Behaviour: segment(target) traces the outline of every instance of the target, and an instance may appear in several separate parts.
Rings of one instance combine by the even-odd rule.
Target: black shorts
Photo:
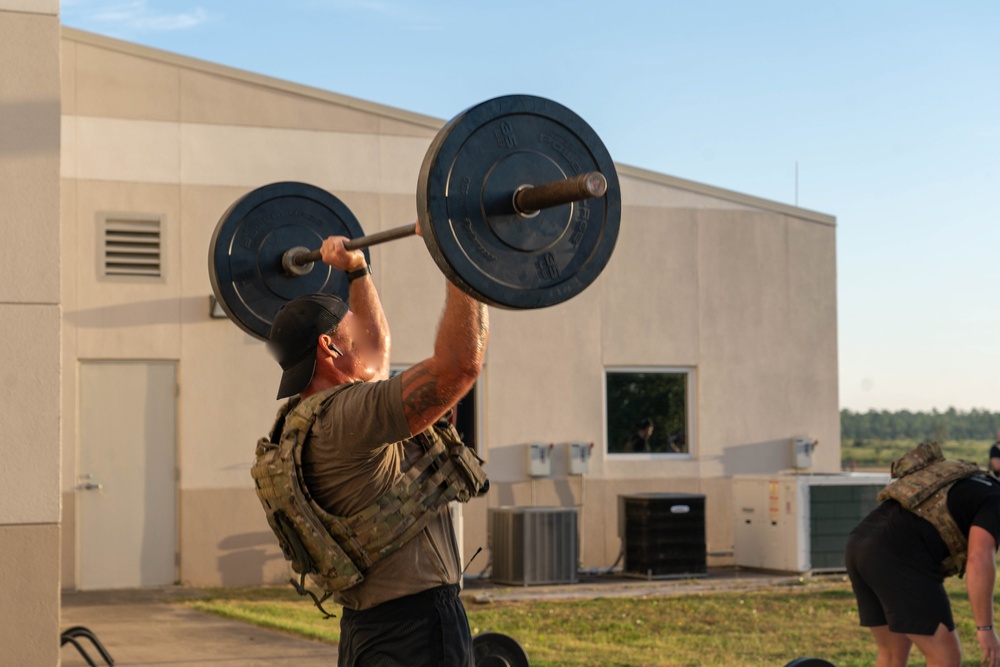
[[[944,577],[932,559],[919,557],[926,551],[918,536],[913,535],[911,518],[904,516],[897,520],[899,512],[910,514],[901,508],[887,514],[882,521],[871,521],[871,517],[854,529],[848,538],[846,550],[846,566],[858,605],[861,627],[887,626],[891,632],[932,636],[941,623],[950,631],[955,629],[950,603],[943,585]]]
[[[464,607],[459,597],[459,585],[445,585],[409,596],[389,601],[367,610],[356,611],[345,608],[341,621],[341,634],[338,652],[338,667],[474,667],[474,661],[471,634]]]

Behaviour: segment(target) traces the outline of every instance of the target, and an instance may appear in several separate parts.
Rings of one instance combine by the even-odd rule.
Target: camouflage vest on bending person
[[[894,499],[904,508],[930,522],[940,535],[951,554],[941,562],[942,572],[947,576],[964,574],[968,548],[967,538],[961,531],[948,510],[947,503],[948,492],[957,481],[967,478],[981,471],[977,465],[963,461],[944,459],[939,445],[934,442],[919,445],[892,464],[891,475],[895,480],[878,494],[878,501]]]
[[[259,439],[251,473],[269,525],[276,534],[284,555],[301,580],[291,582],[302,595],[308,594],[303,585],[306,574],[329,595],[360,583],[366,570],[382,559],[397,551],[425,527],[443,506],[453,500],[464,502],[487,491],[489,483],[478,456],[462,443],[453,426],[443,419],[413,438],[425,452],[380,499],[351,516],[338,516],[327,512],[313,500],[304,481],[301,467],[303,446],[317,415],[334,395],[349,385],[342,385],[299,401],[294,398],[285,403],[279,411],[269,438]]]

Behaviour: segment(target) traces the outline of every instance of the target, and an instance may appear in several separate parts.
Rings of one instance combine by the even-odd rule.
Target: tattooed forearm
[[[410,424],[417,422],[433,422],[450,404],[447,397],[441,395],[438,376],[421,364],[419,364],[403,374],[402,381],[402,392],[404,411]]]
[[[424,430],[456,403],[471,388],[482,369],[489,330],[489,316],[487,307],[463,293],[453,285],[449,284],[445,308],[436,336],[433,356],[404,371],[401,378],[404,410],[412,434]]]

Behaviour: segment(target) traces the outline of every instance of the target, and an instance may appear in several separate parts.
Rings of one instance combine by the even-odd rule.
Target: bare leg
[[[927,667],[961,667],[961,649],[959,639],[956,631],[949,631],[943,624],[939,624],[935,634],[930,636],[924,635],[906,635],[918,648],[925,655],[927,662]]]
[[[908,635],[892,632],[884,625],[869,628],[875,638],[878,648],[878,655],[875,667],[906,667],[912,643]]]

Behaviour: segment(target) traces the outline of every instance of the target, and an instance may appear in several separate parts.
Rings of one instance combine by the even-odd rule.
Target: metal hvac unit
[[[622,540],[624,559],[623,571],[625,575],[651,579],[707,576],[707,557],[704,495],[679,493],[644,493],[619,496],[619,534]]]
[[[545,507],[501,507],[489,509],[489,526],[492,561],[492,581],[499,583],[518,585],[560,584],[577,583],[578,547],[577,508]]]
[[[888,473],[815,473],[809,474],[741,475],[732,478],[735,521],[734,532],[734,559],[737,566],[776,571],[801,573],[845,570],[844,551],[849,533],[857,523],[878,505],[877,494],[891,480]]]

